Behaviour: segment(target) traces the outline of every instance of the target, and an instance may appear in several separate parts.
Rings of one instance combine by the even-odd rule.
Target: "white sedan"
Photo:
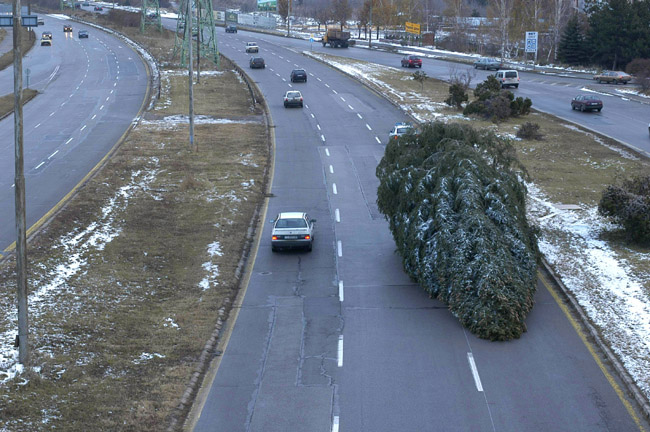
[[[307,213],[299,212],[284,212],[278,214],[275,219],[270,221],[273,225],[271,244],[274,252],[280,249],[287,248],[303,248],[308,251],[312,251],[313,240],[314,224],[316,220],[311,218]]]

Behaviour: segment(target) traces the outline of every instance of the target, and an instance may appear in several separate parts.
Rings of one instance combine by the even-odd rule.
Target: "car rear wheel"
[[[580,111],[583,112],[585,111],[584,106],[585,105],[581,105],[580,107]]]
[[[602,108],[598,108],[597,111],[600,112]]]
[[[575,105],[572,104],[571,106],[572,110],[575,110]]]

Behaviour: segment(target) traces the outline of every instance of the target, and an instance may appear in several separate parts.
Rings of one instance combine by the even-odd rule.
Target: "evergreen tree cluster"
[[[475,100],[468,104],[463,111],[463,115],[476,115],[481,116],[496,122],[500,122],[512,117],[517,117],[529,114],[533,102],[528,98],[515,97],[511,91],[501,89],[501,85],[493,75],[489,75],[484,82],[478,84],[474,91]]]
[[[481,338],[492,340],[507,340],[519,337],[526,330],[525,319],[532,307],[536,284],[536,274],[539,254],[534,230],[527,222],[525,201],[526,191],[519,176],[526,173],[515,157],[512,143],[489,132],[480,132],[466,125],[446,125],[442,123],[431,123],[423,127],[419,135],[410,135],[390,142],[377,169],[380,182],[377,201],[380,210],[387,218],[406,272],[426,290],[432,298],[442,301],[467,329]]]
[[[622,226],[629,240],[643,244],[650,244],[650,176],[646,176],[623,180],[621,185],[609,185],[603,192],[598,209],[601,215],[609,217]]]

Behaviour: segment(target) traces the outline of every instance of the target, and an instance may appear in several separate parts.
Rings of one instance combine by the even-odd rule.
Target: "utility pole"
[[[290,28],[291,12],[292,0],[289,0],[288,7],[287,26],[287,37],[290,37]]]
[[[189,75],[189,127],[190,145],[190,149],[195,150],[194,143],[194,125],[193,94],[193,69],[192,46],[193,46],[192,39],[192,32],[193,22],[191,6],[192,0],[186,0],[187,6],[187,15],[185,26],[185,31],[190,33],[188,38],[186,32],[186,40],[189,40],[188,49],[188,55],[189,63],[188,67]],[[198,24],[197,22],[197,27],[201,27]]]
[[[18,332],[17,343],[19,350],[19,362],[25,366],[29,364],[29,337],[27,303],[28,292],[27,285],[26,233],[25,200],[24,160],[23,143],[23,102],[22,81],[21,22],[21,0],[13,0],[13,47],[14,61],[13,65],[14,71],[14,130],[15,152],[15,195],[16,251],[17,295],[18,323]]]
[[[370,28],[369,37],[369,46],[368,44],[369,49],[371,49],[372,33],[372,20],[373,2],[375,1],[371,0],[370,1],[370,5],[369,24]]]
[[[201,22],[201,3],[197,1],[197,83],[200,83],[200,68],[201,46],[201,36],[203,28],[200,24]],[[190,43],[191,45],[191,40]],[[191,60],[191,55],[190,58]]]

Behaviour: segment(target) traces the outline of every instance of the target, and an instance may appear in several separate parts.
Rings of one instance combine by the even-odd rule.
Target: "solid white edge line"
[[[474,360],[472,352],[468,352],[467,355],[470,366],[472,373],[477,389],[479,392],[483,392],[483,389],[479,374]]]
[[[333,419],[332,428],[332,432],[339,432],[339,416],[334,416]]]
[[[339,296],[340,302],[343,302],[344,300],[344,290],[343,281],[339,281]]]
[[[339,257],[342,257],[342,243],[339,239],[337,242],[337,253]]]
[[[333,194],[337,195],[335,194],[339,193],[337,192],[337,188],[335,183],[332,184]]]
[[[340,223],[340,212],[338,208],[336,209],[335,210],[335,219],[337,223]]]
[[[338,367],[342,367],[343,363],[343,335],[339,335],[338,348]]]
[[[333,166],[331,165],[329,165],[329,169],[331,174],[332,174],[334,173]]]

